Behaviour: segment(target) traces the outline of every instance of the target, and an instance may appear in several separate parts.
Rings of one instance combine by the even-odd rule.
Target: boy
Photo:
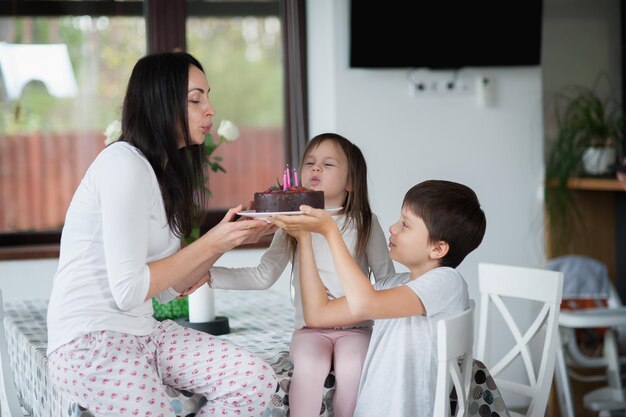
[[[486,219],[476,195],[469,187],[449,181],[429,180],[412,187],[405,195],[399,220],[390,229],[389,245],[391,258],[407,267],[410,272],[397,274],[380,281],[373,287],[350,255],[342,239],[336,224],[324,210],[302,206],[303,215],[274,217],[273,222],[297,238],[300,249],[301,275],[301,289],[305,322],[310,327],[344,326],[370,319],[376,320],[361,377],[358,400],[354,417],[377,417],[387,415],[397,417],[432,416],[437,374],[436,324],[442,313],[454,313],[462,311],[469,306],[468,286],[455,268],[481,243],[486,227]],[[322,234],[329,243],[338,274],[347,296],[329,301],[318,274],[312,249],[310,231]]]

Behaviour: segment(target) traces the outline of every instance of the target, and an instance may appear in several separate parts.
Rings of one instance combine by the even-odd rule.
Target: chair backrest
[[[481,295],[478,342],[476,356],[488,366],[497,386],[502,390],[528,398],[529,403],[525,416],[530,417],[540,417],[544,416],[553,376],[555,363],[555,352],[558,341],[558,317],[563,288],[563,276],[561,272],[515,266],[480,263],[479,268],[479,288]],[[507,296],[512,299],[527,300],[532,302],[522,310],[526,316],[532,314],[529,327],[523,332],[518,324],[519,315],[514,314]],[[513,338],[512,347],[505,346],[505,352],[500,359],[490,357],[490,342],[505,343],[507,330]],[[499,313],[505,324],[506,329],[497,329],[490,335],[490,313],[493,308],[493,315]],[[503,372],[520,356],[525,375],[514,375],[516,372]],[[536,345],[539,340],[543,344],[540,348],[540,355],[536,354]],[[505,395],[505,402],[510,406]]]
[[[1,380],[2,386],[0,402],[2,401],[2,414],[8,413],[8,417],[21,417],[25,415],[20,405],[10,365],[4,322],[4,307],[1,288],[0,291],[0,357],[2,377]]]
[[[439,320],[437,324],[438,364],[438,370],[434,411],[434,417],[451,417],[450,400],[450,394],[453,386],[456,390],[457,404],[455,412],[455,417],[462,417],[467,416],[470,384],[472,375],[473,355],[474,325],[474,301],[470,300],[470,307],[462,312]]]
[[[563,300],[608,300],[611,295],[611,284],[606,264],[590,257],[579,255],[566,255],[548,260],[546,267],[549,270],[562,272],[564,274],[563,295]]]

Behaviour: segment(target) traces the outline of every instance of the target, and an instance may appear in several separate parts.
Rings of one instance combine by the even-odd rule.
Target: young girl
[[[295,417],[319,416],[325,379],[333,364],[336,378],[336,390],[334,398],[334,417],[352,417],[356,401],[359,380],[371,333],[371,321],[364,321],[347,326],[327,328],[309,328],[303,317],[300,288],[298,248],[288,235],[279,229],[257,267],[235,268],[212,267],[213,288],[232,289],[266,289],[276,282],[289,262],[293,263],[292,284],[294,299],[296,328],[293,334],[290,353],[294,368],[289,390],[290,414]],[[313,189],[324,191],[325,207],[344,207],[339,214],[331,217],[336,223],[347,246],[363,274],[363,280],[369,284],[368,276],[372,271],[376,280],[396,273],[388,254],[384,233],[376,217],[371,211],[368,199],[366,165],[364,157],[358,147],[339,134],[323,133],[309,141],[302,157],[300,176],[303,185]],[[333,263],[330,248],[321,235],[313,235],[313,245],[319,273],[324,285],[328,298],[332,299],[344,296]]]

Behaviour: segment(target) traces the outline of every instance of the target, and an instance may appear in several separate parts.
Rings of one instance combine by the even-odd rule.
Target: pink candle
[[[291,175],[290,173],[288,164],[287,163],[286,174],[287,180],[287,184],[288,188],[291,188]]]
[[[287,171],[285,170],[283,174],[283,191],[286,191],[287,189]]]
[[[297,188],[299,186],[298,183],[298,176],[296,168],[293,169],[294,179],[295,187]]]

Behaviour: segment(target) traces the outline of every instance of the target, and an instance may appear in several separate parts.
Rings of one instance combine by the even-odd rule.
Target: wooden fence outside
[[[62,226],[65,214],[74,192],[92,161],[104,147],[102,134],[98,132],[82,133],[11,135],[0,135],[0,233],[11,232],[55,229]],[[210,189],[213,195],[209,202],[209,208],[226,208],[250,201],[254,193],[274,184],[284,168],[285,150],[282,128],[248,128],[242,127],[240,136],[237,141],[221,145],[213,154],[223,157],[222,165],[227,173],[210,173],[209,180]]]

